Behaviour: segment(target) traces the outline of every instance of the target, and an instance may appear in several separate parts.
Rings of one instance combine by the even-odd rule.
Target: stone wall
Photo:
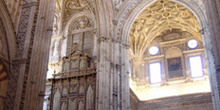
[[[178,96],[171,97],[158,99],[146,101],[143,101],[139,103],[138,108],[137,110],[213,110],[212,104],[211,93],[202,93],[198,94],[192,94],[188,95]]]
[[[137,110],[138,109],[138,105],[140,101],[139,100],[138,98],[132,90],[130,88],[130,109],[133,110]]]

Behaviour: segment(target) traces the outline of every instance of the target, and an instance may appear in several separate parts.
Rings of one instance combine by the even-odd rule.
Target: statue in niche
[[[67,106],[66,102],[63,102],[62,105],[61,110],[67,110]]]
[[[84,105],[83,101],[80,101],[79,104],[78,110],[84,110]]]
[[[89,85],[86,96],[86,110],[92,110],[93,108],[93,101],[94,97],[93,94],[94,93],[91,85]]]

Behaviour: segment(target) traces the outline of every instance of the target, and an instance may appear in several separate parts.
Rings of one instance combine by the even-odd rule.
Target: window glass
[[[201,57],[202,56],[194,56],[189,58],[190,68],[192,78],[201,77],[204,75],[203,70],[202,62]]]
[[[158,63],[152,63],[149,65],[150,79],[150,83],[152,84],[156,83],[160,83],[162,80],[161,70],[161,66],[160,62],[156,62]]]
[[[149,51],[150,55],[157,55],[159,52],[159,48],[157,46],[153,46],[149,48]]]
[[[197,40],[193,39],[191,40],[189,40],[188,43],[188,47],[192,49],[196,48],[198,45],[198,44]]]

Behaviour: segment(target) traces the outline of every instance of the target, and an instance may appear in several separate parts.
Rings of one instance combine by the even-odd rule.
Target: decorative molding
[[[28,8],[29,7],[36,6],[40,3],[35,1],[33,2],[34,1],[23,4],[22,5],[23,8]]]
[[[64,9],[63,9],[64,11],[62,19],[62,23],[63,27],[64,28],[71,17],[72,16],[75,14],[85,11],[89,11],[89,12],[94,14],[92,15],[96,15],[95,5],[94,2],[96,1],[92,0],[68,0],[62,4],[64,4]]]
[[[94,27],[94,22],[91,20],[93,19],[91,19],[86,16],[81,16],[77,18],[72,22],[70,28],[69,26],[69,30],[71,30],[73,32],[77,30],[85,30],[86,28],[90,28]]]
[[[25,46],[25,42],[27,34],[28,27],[31,10],[32,7],[26,7],[22,8],[21,16],[20,21],[20,23],[18,28],[18,32],[16,36],[17,49],[16,58],[22,58],[23,56],[23,54]]]
[[[23,58],[25,59],[17,59],[12,61],[13,64],[25,64],[27,61],[27,59]]]
[[[31,37],[29,41],[29,45],[28,49],[27,58],[25,66],[24,76],[23,76],[24,78],[22,79],[24,79],[22,83],[22,90],[20,102],[19,108],[22,109],[24,109],[24,106],[25,102],[24,104],[26,97],[26,91],[28,87],[27,87],[29,76],[29,71],[31,59],[33,46],[34,41],[35,33],[37,22],[38,15],[39,9],[38,4],[37,4],[34,11],[34,14],[32,23],[33,23],[31,27],[31,31],[30,35]],[[23,41],[22,41],[23,43],[26,39],[26,35],[24,35],[20,37],[23,37]],[[26,28],[25,32],[26,30],[27,32],[27,25],[28,27],[29,22],[27,22],[28,24],[25,24]],[[24,54],[22,50],[22,53],[20,50],[21,57],[22,55],[23,54]],[[27,19],[30,19],[28,18],[30,17],[26,18],[26,21],[30,21]],[[24,20],[20,21],[22,23],[25,19],[22,19]],[[20,28],[22,29],[22,24]],[[27,8],[23,8],[23,10],[25,9]],[[27,9],[31,10],[30,8]],[[29,13],[30,15],[30,10]],[[24,46],[23,44],[22,46]],[[33,76],[35,76],[34,74]]]
[[[106,42],[110,40],[109,38],[105,37],[100,37],[100,39],[99,37],[97,41],[100,43],[103,42]]]

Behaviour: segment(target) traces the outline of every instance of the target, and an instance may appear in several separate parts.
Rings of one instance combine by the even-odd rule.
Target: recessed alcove
[[[179,3],[167,0],[159,0],[154,2],[148,6],[137,16],[132,25],[129,34],[129,40],[130,48],[129,53],[131,65],[130,83],[131,95],[136,97],[140,102],[140,107],[147,103],[160,100],[159,103],[168,103],[167,100],[171,100],[176,98],[181,97],[187,96],[188,97],[200,94],[202,99],[202,95],[211,98],[211,92],[208,69],[205,58],[204,45],[202,40],[202,36],[199,32],[201,28],[199,23],[197,19],[193,13],[187,8]],[[182,100],[188,100],[186,98]],[[208,103],[212,103],[211,101]]]

